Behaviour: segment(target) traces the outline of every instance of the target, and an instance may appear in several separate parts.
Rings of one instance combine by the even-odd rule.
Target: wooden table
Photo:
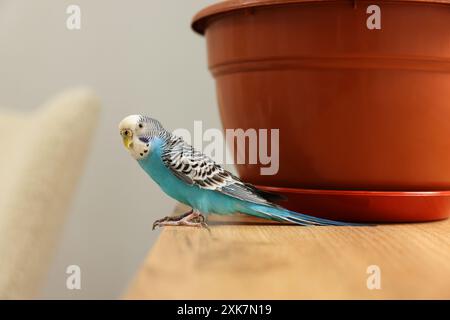
[[[373,227],[303,227],[277,224],[237,215],[230,218],[210,218],[211,233],[204,229],[181,227],[168,227],[164,229],[126,294],[126,299],[397,299],[416,298],[450,299],[450,220],[428,223],[385,225]],[[368,274],[367,269],[371,264],[380,267],[381,289],[367,289]],[[177,213],[185,211],[186,207],[178,206]]]

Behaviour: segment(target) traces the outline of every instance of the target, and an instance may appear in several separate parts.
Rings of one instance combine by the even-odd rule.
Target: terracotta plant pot
[[[242,1],[230,0],[209,7],[197,14],[193,21],[193,29],[206,37],[209,67],[216,81],[219,109],[224,128],[263,129],[279,128],[279,172],[275,175],[260,175],[260,165],[236,165],[242,179],[260,185],[278,187],[318,189],[385,191],[425,191],[450,190],[450,1],[409,0],[394,1],[252,0]],[[378,5],[381,29],[369,29],[368,22],[375,13],[367,8],[372,5]]]

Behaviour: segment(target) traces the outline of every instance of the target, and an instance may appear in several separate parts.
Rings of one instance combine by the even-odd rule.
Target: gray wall
[[[128,114],[143,113],[157,118],[169,128],[185,127],[192,130],[194,120],[203,120],[203,127],[220,127],[214,91],[214,83],[207,69],[205,40],[190,30],[190,20],[198,10],[215,1],[199,0],[79,0],[75,1],[57,0],[0,0],[0,105],[27,111],[33,110],[48,97],[67,87],[85,85],[92,87],[102,100],[103,110],[85,173],[79,185],[55,260],[49,274],[42,298],[119,298],[159,233],[151,231],[152,221],[171,212],[175,202],[161,193],[123,149],[117,130],[117,123]],[[82,267],[82,290],[68,291],[65,286],[66,268],[71,263]],[[79,4],[82,11],[81,31],[69,31],[66,27],[66,7],[70,4]]]

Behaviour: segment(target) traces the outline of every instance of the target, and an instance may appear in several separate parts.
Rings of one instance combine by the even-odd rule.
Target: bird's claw
[[[191,210],[185,213],[178,216],[167,216],[161,219],[156,220],[153,224],[152,230],[154,230],[156,227],[161,226],[162,223],[168,221],[178,221],[183,219],[193,214],[193,209],[191,209]]]
[[[206,219],[204,215],[200,214],[199,214],[197,218],[195,220],[202,226],[200,227],[206,228],[210,233],[210,229],[207,223],[206,224]]]
[[[205,228],[210,232],[209,226],[207,225],[205,216],[201,214],[192,211],[187,213],[180,216],[171,217],[167,216],[161,219],[157,220],[153,223],[152,229],[153,231],[156,227],[171,226],[187,226]]]
[[[160,222],[161,223],[165,221],[168,221],[169,216],[168,218],[167,216],[161,219],[157,219],[159,220],[154,221],[152,228],[152,230],[155,230],[155,228],[160,226]]]

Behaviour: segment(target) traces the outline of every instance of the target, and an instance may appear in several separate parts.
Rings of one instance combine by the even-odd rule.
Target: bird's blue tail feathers
[[[268,206],[256,204],[248,204],[242,211],[248,214],[255,216],[272,220],[280,222],[285,222],[292,223],[305,226],[363,226],[363,224],[342,222],[319,218],[308,215],[303,214],[288,210],[278,206]]]

